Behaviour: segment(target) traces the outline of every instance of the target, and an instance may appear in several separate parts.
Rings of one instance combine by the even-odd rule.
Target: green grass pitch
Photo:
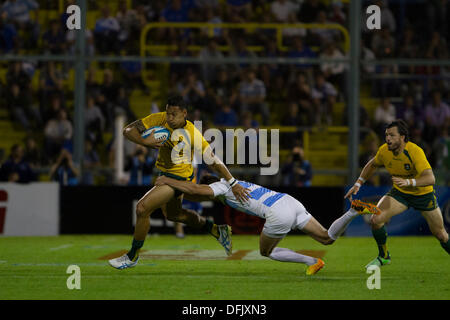
[[[373,238],[355,238],[343,237],[330,246],[324,246],[305,236],[287,236],[279,246],[299,250],[309,250],[323,256],[326,266],[315,276],[305,276],[305,265],[274,261],[258,256],[258,236],[233,236],[233,259],[227,259],[224,251],[214,238],[206,235],[189,235],[184,239],[177,239],[173,235],[151,236],[146,240],[138,266],[125,270],[112,269],[107,263],[107,257],[129,248],[132,236],[112,235],[90,236],[72,236],[46,237],[0,237],[0,299],[94,299],[239,300],[366,299],[450,299],[450,257],[433,237],[389,237],[388,245],[392,255],[392,265],[381,267],[381,289],[369,290],[366,285],[369,276],[363,267],[378,254]],[[69,290],[66,284],[67,278],[71,275],[66,273],[68,266],[73,264],[78,265],[81,271],[81,290]]]

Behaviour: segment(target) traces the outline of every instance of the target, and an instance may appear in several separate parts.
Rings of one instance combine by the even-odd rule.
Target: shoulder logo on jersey
[[[410,171],[409,170],[411,169],[410,164],[404,164],[405,171],[406,170]]]

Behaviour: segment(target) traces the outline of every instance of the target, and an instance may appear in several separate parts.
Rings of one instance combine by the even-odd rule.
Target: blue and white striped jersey
[[[240,211],[248,214],[257,216],[261,218],[265,218],[266,214],[277,201],[286,195],[285,193],[280,193],[255,184],[243,181],[237,182],[244,187],[249,189],[251,197],[246,203],[242,203],[236,199],[229,184],[224,178],[219,181],[209,185],[212,189],[214,193],[214,197],[216,197],[223,203]]]

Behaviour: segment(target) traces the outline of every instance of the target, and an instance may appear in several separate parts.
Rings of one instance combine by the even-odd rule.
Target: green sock
[[[141,240],[141,241],[133,239],[132,246],[132,247],[128,253],[127,254],[130,260],[134,261],[135,258],[137,258],[138,254],[139,251],[142,247],[144,243],[144,240]]]
[[[442,247],[446,252],[450,254],[450,237],[449,239],[446,243],[442,242],[440,243]]]
[[[389,257],[389,253],[387,250],[386,242],[387,240],[387,232],[385,228],[385,225],[381,228],[376,230],[372,229],[372,233],[377,243],[379,251],[379,256],[383,258],[387,258]]]

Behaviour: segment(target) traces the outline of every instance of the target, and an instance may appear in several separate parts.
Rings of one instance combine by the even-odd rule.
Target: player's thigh
[[[408,209],[408,207],[402,203],[390,196],[386,195],[380,199],[377,205],[381,212],[379,215],[372,215],[371,220],[372,225],[376,226],[380,226],[380,227],[390,220],[393,216],[397,215]]]
[[[444,226],[443,218],[442,213],[439,207],[437,207],[437,208],[431,211],[421,211],[422,216],[425,218],[432,234],[439,238],[443,238],[439,240],[444,241],[445,241],[447,237],[447,233]]]
[[[155,210],[161,207],[166,203],[170,201],[174,196],[174,190],[170,187],[166,185],[161,186],[155,186],[142,197],[138,202],[136,210],[138,215],[149,214]]]
[[[270,254],[273,250],[283,238],[284,237],[274,237],[267,235],[263,232],[261,232],[260,237],[260,251],[261,255],[265,256],[269,256]]]
[[[324,244],[328,244],[334,242],[330,239],[327,231],[315,218],[311,216],[310,220],[308,222],[301,230],[311,237],[315,240],[319,242]]]
[[[179,196],[181,197],[172,197],[168,202],[161,206],[162,211],[164,215],[167,219],[172,220],[174,219],[181,213],[182,209],[182,205],[183,195]]]

